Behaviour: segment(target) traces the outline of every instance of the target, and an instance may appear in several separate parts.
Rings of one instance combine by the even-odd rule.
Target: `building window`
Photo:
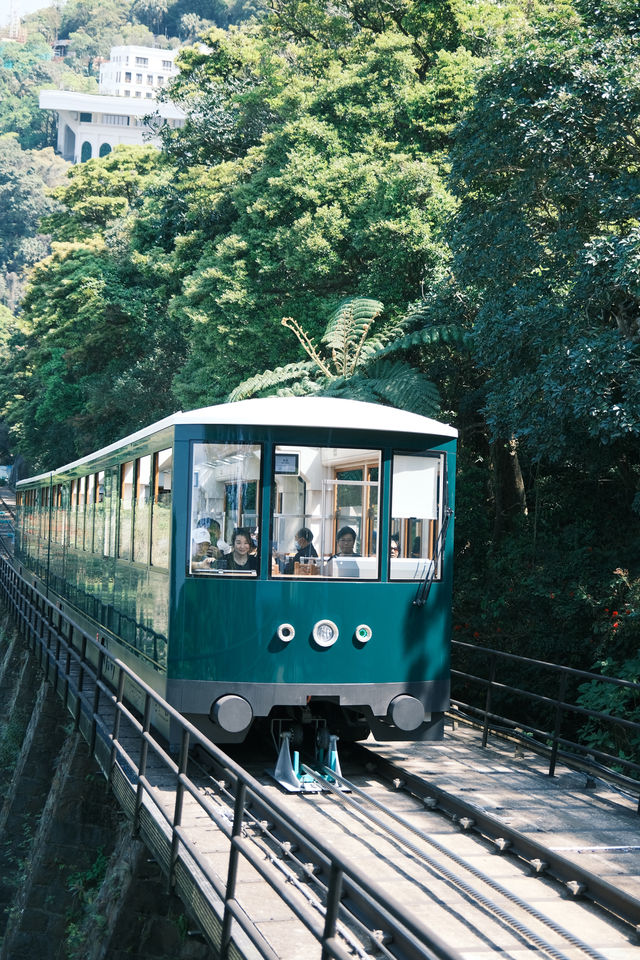
[[[80,114],[80,122],[85,123],[91,123],[92,121],[92,113],[82,112]]]
[[[111,151],[111,145],[108,143],[103,143],[100,147],[99,152],[99,156],[102,157],[108,155]]]
[[[126,97],[130,97],[130,92],[128,89],[124,91],[124,96]]]
[[[147,74],[147,85],[153,85],[153,75],[149,74],[148,76]]]
[[[141,73],[137,73],[136,76],[136,83],[141,84],[142,82],[142,75]]]
[[[163,59],[162,64],[163,69],[171,69],[172,67],[172,61],[168,60],[164,60]]]
[[[158,75],[157,78],[157,85],[159,86],[163,86],[164,84],[164,76],[162,75]]]
[[[137,90],[135,92],[135,97],[137,98],[141,98],[141,91]]]
[[[103,114],[103,124],[127,126],[129,125],[129,116],[119,115]]]
[[[84,141],[82,145],[81,152],[81,162],[85,162],[92,158],[92,149],[91,145],[88,141]]]
[[[137,66],[148,66],[148,58],[140,57],[136,57],[135,62]]]
[[[150,92],[146,92],[146,95],[145,95],[147,99],[152,99],[152,93]]]
[[[131,72],[127,72],[129,71],[125,72],[125,82],[131,82],[132,76]]]

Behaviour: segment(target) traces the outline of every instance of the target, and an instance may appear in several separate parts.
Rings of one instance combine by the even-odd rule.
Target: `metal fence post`
[[[486,747],[488,740],[489,716],[492,703],[492,687],[495,679],[496,667],[496,655],[492,652],[490,663],[489,677],[485,702],[483,730],[482,747]]]
[[[327,898],[324,929],[322,940],[322,949],[321,960],[329,960],[331,954],[327,948],[327,942],[335,937],[342,891],[343,871],[334,863],[332,863],[327,893]]]
[[[558,741],[562,724],[563,710],[563,705],[566,693],[567,679],[567,674],[563,671],[561,674],[558,696],[556,701],[554,729],[552,743],[548,776],[554,776],[558,750]]]
[[[243,782],[237,780],[237,790],[234,808],[234,818],[231,839],[223,921],[221,935],[220,955],[222,960],[226,960],[231,939],[232,914],[229,908],[229,902],[235,898],[235,892],[238,869],[239,851],[234,843],[234,839],[241,836],[245,808],[246,786]]]
[[[178,855],[178,846],[179,840],[176,828],[181,825],[184,795],[184,786],[181,778],[185,775],[187,770],[190,738],[189,731],[183,727],[176,785],[176,795],[172,828],[172,837],[168,878],[168,889],[170,893],[173,883],[173,876]]]

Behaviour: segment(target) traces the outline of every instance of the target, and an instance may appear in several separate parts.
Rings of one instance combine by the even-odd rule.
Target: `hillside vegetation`
[[[457,524],[456,635],[546,659],[636,675],[640,642],[640,199],[640,16],[633,0],[504,0],[387,0],[333,4],[317,0],[269,0],[263,5],[199,4],[197,15],[184,1],[69,0],[53,27],[44,11],[32,18],[20,104],[39,86],[58,83],[55,70],[72,70],[77,85],[94,83],[95,61],[117,37],[133,42],[198,43],[184,48],[171,96],[188,114],[183,130],[160,129],[164,148],[123,149],[69,170],[63,182],[31,152],[54,142],[46,120],[33,114],[12,134],[0,109],[0,190],[28,192],[27,217],[0,225],[0,257],[20,285],[20,302],[5,289],[0,389],[13,449],[36,470],[64,463],[179,408],[198,407],[250,392],[335,390],[434,412],[461,430]],[[314,368],[300,342],[307,336],[319,344],[340,305],[353,296],[383,304],[367,333],[367,348],[338,384]],[[78,56],[62,65],[51,64],[42,52],[53,31],[70,38]]]

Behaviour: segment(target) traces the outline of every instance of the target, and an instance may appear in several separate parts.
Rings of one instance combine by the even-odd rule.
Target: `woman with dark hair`
[[[354,550],[356,539],[356,532],[349,526],[344,526],[338,531],[336,539],[337,544],[336,557],[349,556],[360,556]]]
[[[233,572],[258,572],[258,556],[250,554],[254,547],[250,530],[244,527],[239,527],[233,530],[231,543],[232,551],[221,558],[215,563],[215,569]]]

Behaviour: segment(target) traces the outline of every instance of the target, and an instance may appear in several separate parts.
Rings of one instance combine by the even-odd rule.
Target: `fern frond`
[[[355,368],[363,344],[374,320],[383,311],[383,303],[373,299],[356,297],[344,300],[329,319],[322,341],[331,352],[333,360],[340,375],[346,375]]]
[[[318,353],[313,341],[299,323],[298,321],[290,317],[286,317],[281,320],[282,325],[293,331],[305,351],[322,372],[329,378],[333,377],[332,373]]]
[[[468,331],[456,324],[449,324],[422,328],[393,341],[377,353],[376,359],[386,357],[417,346],[424,346],[445,344],[461,347],[465,350],[470,349],[470,337]]]
[[[440,400],[437,388],[425,375],[415,368],[401,361],[392,362],[380,361],[348,378],[338,378],[321,390],[323,395],[344,396],[355,399],[381,403],[421,414],[425,416],[437,417],[440,407]]]
[[[300,379],[317,367],[313,361],[302,361],[262,372],[238,384],[227,396],[227,402],[235,402],[259,394],[275,393],[274,388],[282,384]]]

